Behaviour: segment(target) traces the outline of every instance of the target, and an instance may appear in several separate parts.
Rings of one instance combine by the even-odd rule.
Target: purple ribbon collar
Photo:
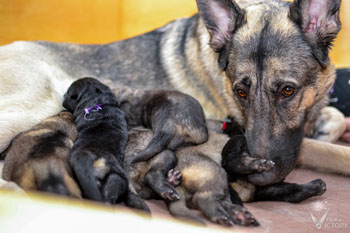
[[[91,112],[97,112],[102,110],[102,107],[100,107],[104,104],[99,104],[97,105],[96,105],[92,107],[86,108],[84,109],[85,113],[84,118],[86,120],[92,120],[94,119],[90,119],[87,117],[90,113]]]

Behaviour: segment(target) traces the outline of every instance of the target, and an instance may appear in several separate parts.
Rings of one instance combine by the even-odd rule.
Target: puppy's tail
[[[98,187],[96,177],[95,178],[93,163],[94,163],[95,155],[91,153],[86,152],[72,151],[71,153],[69,162],[74,172],[81,187],[84,196],[91,200],[103,202],[103,198],[101,193]]]
[[[131,161],[131,164],[149,160],[150,159],[155,155],[161,152],[169,143],[172,138],[172,134],[163,132],[160,132],[155,134],[147,146],[145,150],[144,150],[139,154],[134,157]]]

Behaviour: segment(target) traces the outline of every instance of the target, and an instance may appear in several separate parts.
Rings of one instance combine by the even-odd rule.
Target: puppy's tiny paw
[[[326,183],[321,179],[317,179],[312,181],[308,184],[313,186],[315,190],[315,195],[321,195],[325,193],[327,189],[326,187]]]
[[[235,206],[235,210],[233,211],[233,215],[232,217],[234,221],[235,224],[247,226],[259,226],[259,224],[258,222],[248,210],[244,207],[239,206]]]
[[[163,199],[171,201],[175,201],[180,199],[180,195],[174,190],[170,188],[168,188],[167,191],[161,192],[161,194],[159,195],[161,195]]]
[[[231,219],[227,216],[221,215],[223,216],[214,217],[213,216],[212,221],[218,224],[225,226],[233,226],[234,224]]]
[[[252,168],[258,172],[259,173],[260,173],[271,170],[274,167],[275,163],[273,161],[264,159],[257,159],[252,162]]]
[[[174,186],[178,186],[181,182],[182,179],[182,175],[180,171],[178,170],[173,169],[169,170],[167,175],[167,179],[170,184]]]

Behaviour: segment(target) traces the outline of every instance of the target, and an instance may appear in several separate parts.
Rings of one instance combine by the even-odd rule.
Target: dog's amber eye
[[[282,93],[283,96],[285,97],[289,97],[293,95],[295,91],[296,90],[292,87],[286,86],[288,87],[283,88]]]
[[[238,96],[242,98],[246,98],[247,96],[246,92],[241,89],[238,89],[237,92]]]

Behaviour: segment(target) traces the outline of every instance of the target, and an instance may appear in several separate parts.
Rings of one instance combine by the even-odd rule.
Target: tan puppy
[[[70,113],[66,112],[62,112],[57,115],[48,118],[31,129],[16,136],[5,153],[5,161],[2,175],[4,180],[16,182],[23,190],[35,190],[48,192],[72,197],[81,198],[81,193],[78,186],[71,176],[71,171],[67,161],[67,157],[77,135],[77,130]]]

